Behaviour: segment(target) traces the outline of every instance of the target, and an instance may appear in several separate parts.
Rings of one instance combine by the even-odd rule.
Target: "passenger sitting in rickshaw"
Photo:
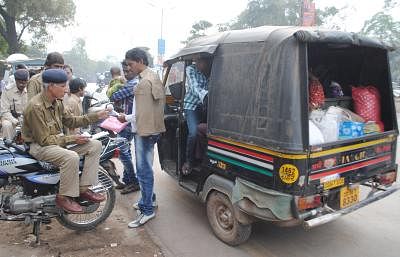
[[[204,101],[208,92],[208,85],[212,62],[212,57],[200,56],[195,59],[195,63],[186,67],[186,94],[184,100],[184,111],[188,128],[188,132],[186,148],[186,160],[182,167],[182,173],[185,175],[189,175],[194,164],[194,151],[197,132],[197,127],[200,122],[202,122],[202,111],[207,103]]]

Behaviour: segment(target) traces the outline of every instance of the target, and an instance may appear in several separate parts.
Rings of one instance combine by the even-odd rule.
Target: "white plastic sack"
[[[338,140],[339,132],[339,125],[342,117],[341,114],[338,114],[333,111],[330,112],[332,113],[321,111],[323,110],[315,110],[310,113],[310,119],[319,129],[322,133],[324,138],[325,143],[330,142],[336,141]]]
[[[309,120],[309,143],[310,145],[314,145],[323,144],[324,142],[324,138],[322,133],[320,129],[315,125],[313,121]]]

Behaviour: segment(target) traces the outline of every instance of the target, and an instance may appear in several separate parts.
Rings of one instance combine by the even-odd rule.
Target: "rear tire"
[[[87,211],[83,214],[71,214],[63,212],[57,218],[60,224],[72,230],[85,231],[94,229],[98,225],[107,219],[111,213],[114,207],[115,203],[115,191],[112,180],[105,170],[100,166],[98,175],[99,177],[99,181],[96,192],[102,193],[106,195],[106,200],[100,203],[93,203],[88,206],[83,207]]]
[[[213,191],[207,199],[207,214],[210,225],[215,235],[222,241],[228,244],[228,245],[235,246],[247,241],[251,234],[252,226],[251,224],[246,225],[242,224],[235,218],[233,205],[230,200],[226,195],[216,191]]]

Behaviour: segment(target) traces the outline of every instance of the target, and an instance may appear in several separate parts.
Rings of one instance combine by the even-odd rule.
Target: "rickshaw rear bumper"
[[[372,194],[362,201],[358,203],[347,208],[336,211],[329,213],[307,220],[303,220],[303,225],[305,229],[310,229],[315,227],[335,220],[344,215],[352,212],[363,207],[372,203],[388,196],[400,189],[400,185],[393,185],[393,186],[384,191],[376,192]],[[328,207],[321,207],[321,208],[314,210],[304,214],[300,215],[299,219],[305,219],[306,217],[318,215],[316,214],[321,213],[328,211],[333,211]]]

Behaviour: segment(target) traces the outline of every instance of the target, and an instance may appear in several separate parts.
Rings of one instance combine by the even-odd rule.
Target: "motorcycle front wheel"
[[[105,194],[106,198],[103,202],[99,203],[89,203],[82,206],[85,212],[86,213],[80,214],[70,214],[63,211],[57,218],[60,224],[70,229],[75,230],[82,231],[91,230],[104,221],[108,218],[112,211],[114,207],[116,198],[115,191],[112,180],[104,169],[100,165],[98,174],[99,178],[99,184],[90,188],[93,192]]]

